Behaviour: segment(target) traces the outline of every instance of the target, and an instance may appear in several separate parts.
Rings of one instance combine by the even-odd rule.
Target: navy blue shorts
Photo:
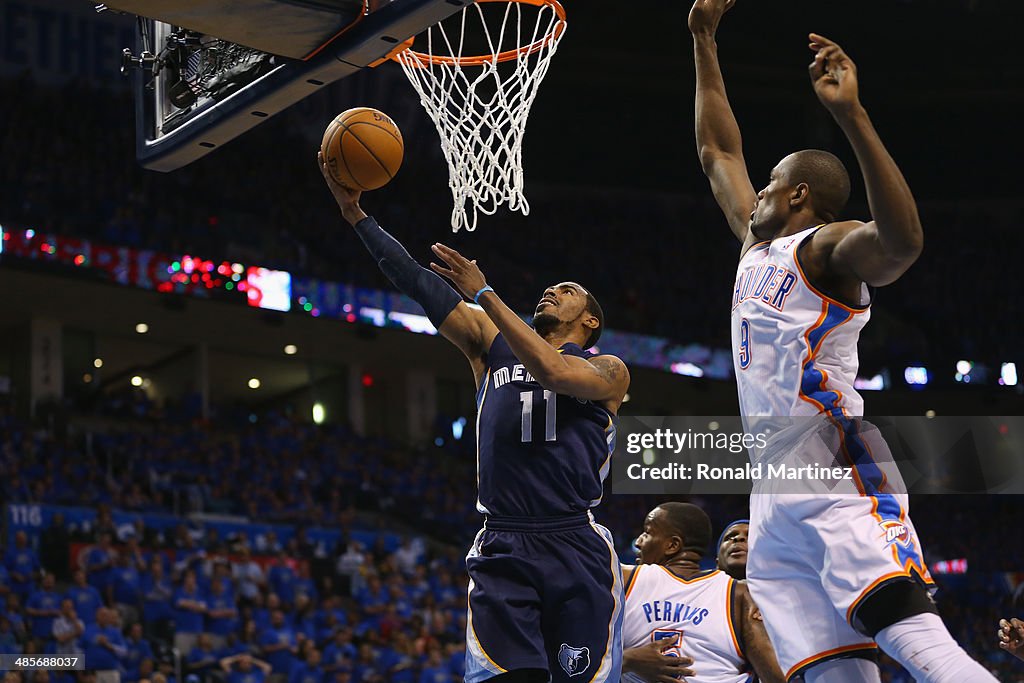
[[[488,517],[466,559],[469,578],[466,683],[476,683],[515,669],[543,669],[549,671],[553,681],[618,681],[621,673],[621,632],[624,600],[621,567],[608,530],[595,523],[588,512],[574,517],[549,519],[521,519]]]

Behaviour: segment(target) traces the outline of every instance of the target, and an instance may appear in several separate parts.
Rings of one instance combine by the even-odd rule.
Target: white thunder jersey
[[[682,579],[661,565],[637,565],[627,587],[623,626],[623,648],[628,649],[680,634],[677,645],[665,653],[692,657],[694,661],[692,668],[697,674],[686,679],[690,683],[744,683],[753,679],[747,668],[731,618],[735,581],[723,572],[716,570],[701,573],[688,580]],[[622,680],[638,683],[643,680],[633,674],[624,674]]]
[[[863,416],[863,400],[854,387],[858,364],[857,343],[860,332],[870,317],[869,296],[866,284],[862,286],[860,307],[852,308],[816,290],[805,277],[797,256],[800,247],[821,225],[789,236],[753,245],[740,260],[733,294],[731,334],[741,413],[751,432],[751,418],[759,416],[812,416],[827,413],[835,415]]]

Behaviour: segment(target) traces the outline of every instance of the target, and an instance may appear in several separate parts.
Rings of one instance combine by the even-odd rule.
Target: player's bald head
[[[707,514],[699,507],[690,503],[674,502],[667,502],[659,505],[657,509],[662,510],[661,520],[673,533],[680,536],[683,540],[682,552],[692,552],[702,557],[706,554],[712,535],[712,524]]]
[[[830,222],[838,219],[846,205],[851,191],[851,182],[848,172],[840,159],[828,151],[808,149],[796,152],[786,157],[780,162],[778,169],[782,174],[787,185],[794,187],[802,183],[806,184],[810,191],[810,201],[817,214],[822,218]]]

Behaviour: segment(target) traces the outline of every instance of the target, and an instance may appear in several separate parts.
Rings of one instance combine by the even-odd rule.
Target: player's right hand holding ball
[[[346,188],[332,178],[330,174],[322,152],[317,153],[317,162],[322,174],[344,217],[349,223],[353,225],[367,216],[359,205],[359,201],[362,191]]]

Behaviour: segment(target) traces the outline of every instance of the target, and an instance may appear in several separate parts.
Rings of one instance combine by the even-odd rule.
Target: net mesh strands
[[[528,216],[530,208],[525,196],[522,149],[528,115],[567,24],[561,5],[551,0],[478,0],[452,19],[428,29],[417,41],[425,41],[425,51],[404,50],[395,56],[437,128],[449,170],[449,185],[453,196],[452,231],[476,229],[479,212],[490,216],[502,205]],[[472,42],[482,54],[470,55]]]

